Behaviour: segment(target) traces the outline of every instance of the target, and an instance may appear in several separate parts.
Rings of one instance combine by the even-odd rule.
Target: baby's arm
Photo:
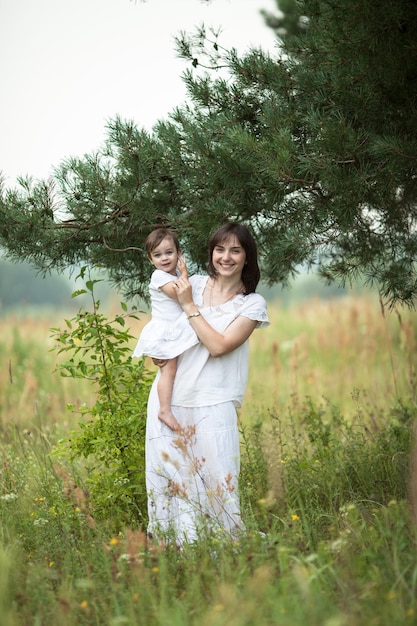
[[[173,280],[167,283],[161,287],[161,291],[174,300],[178,302],[177,291],[175,284],[176,280],[173,276]],[[185,257],[181,256],[178,260],[177,266],[180,273],[180,277],[185,277],[188,281],[188,270],[187,270]]]

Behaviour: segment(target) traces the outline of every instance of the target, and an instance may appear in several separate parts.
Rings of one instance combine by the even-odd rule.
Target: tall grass
[[[375,297],[347,298],[327,301],[320,300],[306,301],[294,307],[281,307],[279,301],[269,308],[271,327],[265,330],[255,332],[251,345],[251,376],[249,389],[242,415],[246,417],[262,408],[283,408],[307,396],[317,402],[325,398],[351,416],[363,411],[370,414],[378,412],[402,397],[416,395],[416,329],[414,312],[404,310],[382,311],[379,302]]]
[[[413,312],[383,313],[373,299],[345,299],[326,303],[317,301],[291,307],[270,306],[272,326],[255,333],[251,341],[251,371],[247,402],[241,413],[242,453],[241,497],[247,529],[239,542],[228,542],[212,536],[181,550],[148,542],[140,523],[114,531],[114,525],[97,519],[91,506],[84,465],[50,455],[55,445],[79,420],[77,413],[65,410],[65,406],[92,402],[93,390],[86,381],[62,378],[54,373],[57,355],[51,352],[50,326],[57,326],[57,319],[29,320],[2,318],[0,329],[0,447],[2,454],[0,493],[0,623],[4,626],[140,625],[265,626],[354,626],[415,624],[417,620],[416,587],[417,583],[416,532],[409,501],[409,474],[415,416],[416,327]],[[132,325],[132,334],[137,335],[143,320]]]
[[[54,374],[57,359],[51,352],[53,345],[50,328],[58,322],[55,316],[59,315],[58,324],[62,323],[64,314],[51,314],[40,317],[22,318],[15,315],[6,316],[0,319],[0,423],[5,426],[29,427],[33,430],[39,427],[51,429],[56,427],[64,433],[72,422],[71,415],[65,411],[66,403],[72,403],[79,405],[92,399],[92,387],[84,381],[73,381]]]

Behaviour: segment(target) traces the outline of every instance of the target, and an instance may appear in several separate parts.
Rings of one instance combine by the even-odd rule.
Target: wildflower
[[[79,604],[80,608],[85,609],[88,607],[88,602],[85,600],[84,600]]]
[[[329,549],[332,551],[336,552],[340,552],[347,542],[341,537],[340,537],[329,544]]]
[[[51,562],[50,560],[49,565],[50,568],[54,566],[54,562],[52,560]]]
[[[292,514],[291,519],[292,517],[292,521],[296,521],[299,520],[299,516],[296,514]]]
[[[114,480],[114,485],[117,486],[121,486],[130,482],[128,477],[119,477],[115,479]]]
[[[119,541],[120,540],[116,537],[112,537],[109,543],[114,546],[114,545],[118,545]]]
[[[13,501],[17,499],[17,494],[13,493],[10,493],[2,495],[0,499],[3,501]]]
[[[159,572],[159,568],[156,566],[155,565],[152,569],[153,574],[154,573],[158,573]]]

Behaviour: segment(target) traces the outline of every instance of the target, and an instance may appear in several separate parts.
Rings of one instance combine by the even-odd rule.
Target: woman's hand
[[[196,307],[193,301],[192,288],[188,278],[188,274],[184,273],[174,282],[175,290],[177,297],[179,303],[185,312],[193,312],[196,308]]]
[[[188,283],[188,273],[186,265],[186,260],[184,256],[179,256],[177,263],[177,268],[180,273],[180,277],[178,278],[173,277],[172,281],[167,283],[161,287],[161,291],[162,291],[169,297],[177,301],[181,304],[178,299],[178,294],[177,283],[180,278],[184,278]]]

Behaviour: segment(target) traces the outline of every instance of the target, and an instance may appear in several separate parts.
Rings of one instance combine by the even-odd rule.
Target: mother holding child
[[[243,528],[239,504],[238,479],[240,468],[239,434],[236,410],[242,403],[248,379],[248,340],[253,331],[269,324],[265,300],[256,290],[260,277],[255,240],[246,226],[236,223],[227,223],[211,235],[209,243],[208,275],[188,276],[184,261],[177,263],[180,257],[178,242],[173,232],[162,228],[156,253],[174,249],[175,263],[165,265],[168,274],[157,289],[180,309],[171,345],[178,344],[184,336],[183,346],[162,354],[146,350],[140,337],[134,356],[149,354],[160,368],[149,395],[146,440],[146,479],[149,521],[148,534],[155,538],[173,538],[180,545],[198,540],[208,532],[235,538]],[[156,266],[154,252],[147,247],[148,258]],[[158,324],[154,318],[154,303],[152,298],[152,325]],[[148,239],[155,239],[155,230]]]

